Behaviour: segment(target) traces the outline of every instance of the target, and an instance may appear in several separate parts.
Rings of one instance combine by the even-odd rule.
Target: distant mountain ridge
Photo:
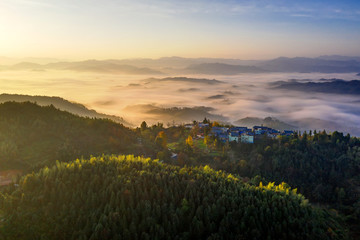
[[[234,75],[242,73],[262,73],[267,72],[267,71],[260,68],[254,66],[234,65],[227,64],[221,63],[201,63],[203,64],[192,65],[183,70],[189,73],[202,74],[213,74],[230,75]]]
[[[50,63],[45,66],[53,69],[68,70],[80,71],[103,72],[123,73],[126,74],[163,74],[159,71],[148,68],[141,68],[125,64],[120,64],[116,63],[106,60],[101,61],[97,60],[88,60],[86,61],[74,62],[70,62]]]
[[[0,62],[0,70],[45,70],[50,69],[61,70],[84,71],[107,73],[135,74],[146,74],[150,75],[163,74],[182,74],[186,73],[193,74],[234,75],[244,73],[284,72],[309,72],[332,73],[343,73],[360,72],[360,57],[353,57],[332,55],[330,56],[321,56],[316,58],[298,57],[291,58],[283,57],[267,60],[246,60],[234,59],[212,58],[196,58],[166,57],[155,59],[144,58],[142,59],[120,59],[94,60],[59,62],[50,61],[50,59],[41,61],[33,61],[29,58],[22,62],[18,62],[12,65],[7,65],[8,61]]]
[[[219,80],[213,79],[197,78],[179,77],[167,77],[165,78],[154,78],[144,79],[145,83],[160,82],[168,82],[166,81],[173,82],[185,82],[190,83],[207,84],[212,85],[217,84],[221,84],[225,82]]]
[[[253,65],[260,60],[245,60],[237,59],[215,58],[189,58],[179,57],[173,56],[175,57],[163,57],[156,59],[147,58],[133,59],[112,59],[107,61],[112,62],[119,64],[126,64],[138,67],[159,68],[169,68],[182,69],[192,65],[200,64],[205,63],[220,63],[232,65]]]
[[[87,61],[71,62],[60,62],[44,64],[40,64],[28,62],[22,62],[8,67],[2,66],[3,69],[14,70],[45,70],[49,69],[54,70],[61,70],[84,71],[90,72],[113,73],[118,73],[136,75],[142,75],[162,74],[162,72],[153,69],[147,68],[141,68],[129,65],[113,63],[113,62],[106,60],[101,61],[99,60],[85,60]]]
[[[318,59],[330,60],[341,61],[349,61],[354,60],[360,62],[360,56],[350,56],[334,55],[322,55],[324,56],[319,56]]]
[[[262,69],[274,72],[309,72],[332,73],[336,73],[359,72],[360,70],[360,61],[352,60],[345,60],[347,61],[339,60],[331,60],[315,58],[309,58],[299,57],[291,58],[282,57],[271,60],[262,62],[256,65]]]
[[[98,118],[106,118],[125,125],[128,126],[132,125],[121,117],[117,116],[104,114],[96,112],[95,110],[91,110],[87,108],[83,105],[78,103],[71,102],[60,97],[38,96],[23,95],[15,94],[0,94],[0,103],[12,101],[17,102],[32,102],[36,103],[41,106],[47,106],[52,105],[57,108],[61,110],[69,112],[83,117]]]
[[[313,92],[330,93],[341,94],[360,95],[360,80],[355,80],[347,81],[340,79],[330,79],[325,82],[296,82],[298,81],[284,82],[280,83],[276,88],[280,89],[284,89],[296,91],[303,91],[307,92],[309,91]],[[326,79],[320,79],[323,81]]]

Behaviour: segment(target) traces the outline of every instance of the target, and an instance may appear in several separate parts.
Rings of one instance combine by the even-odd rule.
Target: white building
[[[239,133],[237,132],[230,132],[229,135],[229,142],[231,142],[236,141],[234,142],[239,142]]]
[[[242,134],[241,137],[241,142],[244,143],[254,143],[254,136],[252,135],[246,134]]]

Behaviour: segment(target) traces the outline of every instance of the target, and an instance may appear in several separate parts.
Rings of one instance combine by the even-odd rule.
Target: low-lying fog
[[[228,123],[247,117],[258,117],[263,118],[269,116],[277,118],[282,121],[293,124],[301,129],[329,129],[336,128],[342,131],[349,131],[356,135],[360,135],[360,95],[345,95],[285,90],[275,89],[271,83],[293,79],[312,81],[318,81],[323,78],[328,79],[336,78],[347,80],[357,79],[356,74],[289,73],[244,74],[233,76],[213,76],[203,75],[159,76],[127,75],[107,74],[49,70],[45,71],[0,71],[0,83],[1,93],[54,96],[59,96],[71,101],[79,102],[99,112],[121,116],[136,125],[145,120],[149,123],[161,122],[168,123],[176,123],[202,119],[206,116],[213,120],[218,119]],[[173,107],[189,107],[184,109],[162,109]]]

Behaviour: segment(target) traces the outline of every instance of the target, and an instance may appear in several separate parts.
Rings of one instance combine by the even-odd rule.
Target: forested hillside
[[[128,153],[133,152],[132,146],[136,141],[135,134],[129,129],[110,120],[84,118],[59,110],[52,106],[41,107],[33,103],[27,102],[23,103],[7,102],[0,105],[0,169],[3,170],[10,168],[27,170],[37,166],[53,165],[55,160],[66,161],[72,160],[80,156],[99,155],[105,153]]]
[[[311,206],[303,196],[298,194],[284,183],[277,186],[273,184],[254,186],[243,183],[238,177],[213,170],[207,166],[203,167],[186,167],[182,168],[160,163],[156,160],[137,158],[130,156],[104,156],[87,160],[78,160],[68,163],[57,162],[52,168],[44,168],[37,173],[30,174],[22,178],[18,187],[12,186],[1,195],[1,207],[4,219],[1,224],[1,238],[6,239],[180,239],[346,239],[346,234],[334,214]]]
[[[17,102],[33,102],[41,106],[47,106],[52,105],[56,108],[65,111],[84,117],[97,118],[103,118],[110,119],[114,121],[125,125],[130,126],[131,124],[127,122],[121,117],[99,113],[94,110],[88,109],[85,105],[78,103],[72,102],[65,99],[59,97],[39,96],[24,95],[16,94],[0,94],[0,103],[12,101]]]
[[[183,126],[174,126],[166,128],[160,123],[149,127],[144,121],[138,129],[130,129],[109,120],[84,118],[59,110],[52,106],[43,107],[27,102],[23,103],[7,102],[0,105],[0,184],[12,187],[11,176],[6,177],[6,174],[36,171],[45,166],[56,172],[53,167],[58,159],[57,169],[61,165],[80,157],[99,156],[103,154],[130,154],[158,158],[162,162],[180,167],[188,166],[197,167],[208,165],[212,168],[241,176],[244,182],[259,185],[260,181],[266,186],[270,181],[280,185],[283,181],[294,187],[313,203],[327,209],[334,209],[342,216],[355,240],[360,234],[360,173],[360,139],[337,132],[329,134],[325,132],[296,133],[290,136],[283,136],[273,139],[262,136],[258,137],[254,144],[234,143],[224,143],[211,134],[211,127],[220,125],[205,119],[209,126],[201,129],[197,123],[190,129]],[[49,185],[53,194],[59,194],[59,181],[65,183],[74,183],[71,176],[67,175]],[[85,176],[95,176],[101,174],[89,169],[85,172],[79,171]],[[96,198],[104,195],[102,185],[96,194]],[[77,221],[78,215],[69,215],[69,222]],[[179,169],[164,165],[168,169]],[[148,200],[157,201],[150,196]],[[84,200],[87,193],[80,198]],[[46,197],[40,193],[40,198]]]
[[[274,181],[278,183],[285,182],[296,188],[312,202],[320,205],[329,209],[335,209],[345,216],[355,239],[360,236],[360,142],[359,138],[337,132],[329,134],[324,131],[318,132],[299,133],[289,136],[282,136],[276,139],[272,139],[265,136],[259,136],[254,144],[234,143],[223,143],[218,139],[210,135],[210,127],[202,129],[196,126],[189,131],[181,127],[164,129],[171,149],[178,154],[176,160],[166,158],[163,154],[167,149],[159,151],[158,157],[170,163],[182,166],[196,166],[208,164],[215,169],[237,174],[245,178],[253,179],[257,182],[261,181]],[[156,132],[150,128],[142,130],[142,137],[151,136],[150,131],[154,136]],[[204,134],[204,138],[199,138],[199,134]],[[214,122],[210,124],[218,124]]]
[[[285,181],[293,186],[300,188],[300,191],[313,201],[337,205],[358,203],[360,192],[360,140],[349,135],[344,136],[342,133],[336,132],[329,134],[324,131],[310,135],[306,133],[300,135],[296,134],[290,137],[283,137],[277,140],[270,140],[261,142],[253,146],[237,146],[233,148],[241,158],[246,160],[246,166],[242,167],[238,165],[237,171],[243,175],[251,177],[256,175],[260,175],[272,181]]]

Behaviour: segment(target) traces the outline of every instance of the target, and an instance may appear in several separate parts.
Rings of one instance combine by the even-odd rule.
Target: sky
[[[333,54],[355,56],[360,54],[360,0],[300,0],[260,0],[256,1],[246,0],[183,0],[179,1],[169,0],[101,0],[0,0],[0,56],[15,57],[46,57],[77,60],[90,59],[157,58],[167,56],[196,57],[215,57],[245,59],[267,59],[282,56],[290,57],[301,56],[313,57]]]

